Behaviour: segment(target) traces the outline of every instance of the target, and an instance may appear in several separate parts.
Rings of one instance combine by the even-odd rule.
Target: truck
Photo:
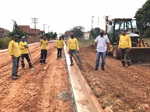
[[[105,31],[110,41],[110,52],[113,56],[115,59],[119,59],[120,57],[120,53],[118,47],[119,42],[119,38],[121,34],[121,30],[125,30],[128,35],[130,36],[132,44],[132,46],[129,52],[129,56],[130,56],[132,62],[150,62],[150,48],[147,43],[145,43],[143,39],[139,36],[138,32],[135,32],[135,30],[136,20],[131,18],[115,18],[111,20],[109,20],[109,16],[105,16]]]

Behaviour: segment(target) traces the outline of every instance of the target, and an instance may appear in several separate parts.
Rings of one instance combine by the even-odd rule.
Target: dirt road
[[[72,112],[72,108],[69,88],[67,79],[66,64],[64,59],[56,59],[56,52],[55,43],[49,43],[48,47],[48,51],[47,64],[43,65],[39,65],[40,49],[39,44],[35,44],[29,47],[34,63],[35,68],[36,67],[35,71],[28,68],[28,64],[26,62],[26,69],[22,70],[20,66],[19,70],[19,74],[21,74],[21,77],[17,80],[15,80],[15,81],[11,79],[11,64],[12,66],[11,58],[8,54],[7,52],[1,53],[0,54],[0,107],[0,112]]]
[[[56,51],[54,43],[49,43],[48,49],[48,53],[47,64],[43,65],[39,65],[40,50],[39,45],[35,44],[29,47],[36,69],[31,71],[26,64],[26,69],[22,70],[20,66],[19,73],[22,76],[17,80],[11,80],[11,63],[12,65],[11,59],[7,52],[0,53],[0,112],[72,112],[72,106],[69,88],[67,78],[66,64],[64,59],[56,60]],[[144,105],[150,105],[150,66],[146,66],[135,64],[130,68],[124,67],[120,67],[120,61],[114,59],[110,56],[107,56],[106,63],[105,72],[100,69],[97,71],[94,70],[95,62],[95,53],[92,47],[83,47],[80,51],[80,55],[83,62],[82,67],[80,67],[83,74],[90,87],[102,106],[104,108],[109,107],[115,112],[149,112],[144,109]]]
[[[102,71],[99,66],[99,70],[97,71],[94,70],[95,64],[95,53],[93,47],[82,47],[80,51],[80,55],[83,62],[82,67],[81,69],[83,74],[89,85],[95,94],[101,104],[103,108],[108,107],[109,107],[115,112],[146,112],[143,105],[147,104],[150,105],[150,66],[144,66],[136,64],[131,67],[130,69],[126,67],[120,67],[121,64],[119,60],[114,59],[110,56],[107,56],[106,63],[105,71]]]

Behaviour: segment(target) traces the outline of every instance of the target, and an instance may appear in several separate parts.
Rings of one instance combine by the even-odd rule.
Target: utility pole
[[[91,30],[93,27],[93,17],[95,16],[92,16],[91,26]]]
[[[45,28],[46,24],[43,24],[43,25],[44,35],[45,33]]]
[[[32,23],[34,23],[34,29],[36,29],[36,25],[38,22],[37,23],[38,19],[39,18],[30,18],[32,19]]]
[[[99,26],[99,16],[98,18],[98,28]]]
[[[37,34],[36,25],[38,22],[37,23],[38,19],[39,18],[30,18],[32,19],[32,23],[34,23],[34,28],[36,32],[34,39],[36,41]]]
[[[49,28],[50,30],[50,26],[48,26],[48,32],[50,31]]]

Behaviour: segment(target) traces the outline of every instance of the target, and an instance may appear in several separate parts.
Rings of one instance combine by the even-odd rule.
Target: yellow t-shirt
[[[124,35],[126,36],[121,35],[119,40],[119,44],[118,48],[124,48],[122,49],[127,48],[131,48],[132,47],[131,42],[130,36],[128,35]]]
[[[77,39],[75,38],[71,39],[73,38],[69,38],[67,43],[68,47],[68,49],[75,50],[79,50],[79,47]]]
[[[64,41],[63,40],[59,40],[59,38],[56,42],[57,49],[58,48],[62,48],[64,44]]]
[[[22,42],[22,40],[19,44],[20,50],[21,50],[21,54],[27,54],[28,53],[28,49],[24,46],[28,44],[26,42]]]
[[[9,54],[14,56],[15,57],[19,57],[21,54],[20,49],[17,41],[16,43],[13,39],[12,41],[10,41],[8,48],[8,50]]]
[[[47,50],[48,41],[43,39],[40,41],[40,43],[41,49],[46,50]]]

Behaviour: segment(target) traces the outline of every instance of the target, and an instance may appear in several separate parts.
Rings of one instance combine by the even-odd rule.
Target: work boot
[[[104,71],[106,69],[104,68],[100,68]]]
[[[30,63],[29,68],[36,68],[31,64]]]
[[[70,66],[73,66],[73,63],[71,63]]]
[[[125,61],[123,60],[121,60],[122,66],[125,66]]]
[[[82,61],[79,61],[80,66],[82,63]]]
[[[45,64],[47,64],[47,62],[42,63]]]
[[[96,70],[98,70],[98,68],[93,69]]]
[[[131,62],[132,61],[128,60],[126,61],[128,66],[131,66]]]
[[[12,76],[12,80],[17,80],[19,78],[16,76]]]
[[[33,66],[31,67],[29,68],[31,69],[35,69],[35,67]]]
[[[17,74],[16,77],[20,77],[22,75]]]
[[[32,64],[30,63],[32,62],[27,63],[29,64],[29,68],[33,68]]]

